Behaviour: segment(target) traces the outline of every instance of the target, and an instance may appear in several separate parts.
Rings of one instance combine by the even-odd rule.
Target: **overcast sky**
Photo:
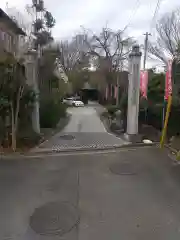
[[[138,39],[141,44],[143,40],[143,35],[146,31],[150,31],[150,28],[155,9],[156,8],[157,0],[149,0],[149,4],[147,0],[44,0],[45,6],[48,10],[52,12],[56,20],[56,25],[53,31],[53,35],[56,39],[60,39],[69,38],[80,30],[81,26],[92,29],[94,32],[98,32],[103,26],[107,26],[113,29],[121,29],[129,24],[128,30],[128,34]],[[179,6],[180,6],[179,0],[162,0],[160,5],[160,9],[158,13],[158,18],[164,13],[169,11]],[[31,4],[31,0],[8,0],[8,7],[16,7],[16,9],[22,12],[24,11],[24,6],[27,4]],[[7,0],[1,0],[0,6],[5,10]]]

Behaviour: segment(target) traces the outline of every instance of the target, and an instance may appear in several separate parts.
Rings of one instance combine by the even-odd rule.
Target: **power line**
[[[136,13],[140,6],[141,5],[140,0],[136,0],[134,10],[131,15],[129,19],[128,24],[124,27],[124,31],[125,30],[128,28],[132,21]]]
[[[144,51],[144,55],[143,68],[145,71],[146,65],[147,56],[148,50],[148,44],[149,36],[151,36],[152,28],[154,24],[155,20],[156,22],[156,17],[158,13],[160,6],[160,4],[162,0],[157,0],[157,2],[155,10],[152,18],[150,27],[150,31],[145,33],[144,35],[145,35]]]
[[[153,17],[152,18],[150,27],[150,31],[151,33],[155,20],[156,22],[156,18],[160,7],[160,4],[162,0],[158,0],[156,6]]]

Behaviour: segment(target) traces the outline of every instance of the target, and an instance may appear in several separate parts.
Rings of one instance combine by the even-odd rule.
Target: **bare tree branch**
[[[116,71],[121,68],[119,67],[123,64],[120,63],[125,60],[127,57],[130,51],[130,49],[133,43],[132,38],[128,37],[125,37],[125,32],[120,30],[115,32],[110,29],[106,27],[107,28],[103,28],[99,35],[92,34],[87,40],[86,38],[86,44],[89,49],[88,53],[95,57],[96,62],[98,62],[98,67],[99,67],[104,70],[102,71],[109,72]]]
[[[148,51],[153,55],[160,60],[165,63],[167,63],[167,61],[168,57],[173,58],[178,56],[180,52],[180,9],[173,11],[170,13],[164,15],[158,22],[156,26],[157,37],[155,42],[149,44]]]

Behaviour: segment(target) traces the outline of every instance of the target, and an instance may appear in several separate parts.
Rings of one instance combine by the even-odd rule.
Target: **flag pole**
[[[167,66],[167,68],[165,80],[165,90],[164,99],[163,114],[162,121],[163,119],[162,128],[162,134],[160,144],[160,148],[163,148],[167,131],[167,129],[169,118],[170,113],[172,104],[172,62],[173,61],[169,60]]]
[[[160,148],[163,148],[164,146],[165,138],[166,136],[168,123],[171,110],[172,102],[172,95],[170,95],[168,99],[167,109],[165,119],[163,128],[162,133],[160,144]]]
[[[167,101],[165,98],[163,104],[163,109],[162,122],[162,128],[163,130],[165,119],[167,107]]]

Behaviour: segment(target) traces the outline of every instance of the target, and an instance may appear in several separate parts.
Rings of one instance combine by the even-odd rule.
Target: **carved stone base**
[[[124,135],[124,139],[129,142],[135,143],[139,143],[142,142],[142,136],[139,134],[129,134],[125,133]]]

